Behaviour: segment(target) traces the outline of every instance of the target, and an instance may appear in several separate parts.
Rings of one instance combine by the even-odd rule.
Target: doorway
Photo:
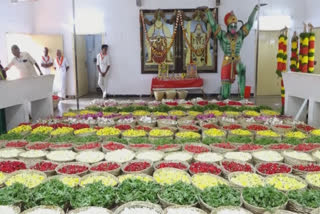
[[[98,78],[98,73],[96,67],[96,60],[97,55],[100,51],[102,42],[102,37],[101,33],[96,35],[76,35],[77,51],[77,55],[76,53],[77,61],[78,76],[79,92],[79,97],[88,96],[96,97],[99,92],[97,84]]]
[[[278,49],[278,38],[281,32],[277,31],[260,31],[259,44],[258,60],[257,83],[257,96],[281,96],[281,80],[276,74],[277,64],[277,60],[276,56]]]

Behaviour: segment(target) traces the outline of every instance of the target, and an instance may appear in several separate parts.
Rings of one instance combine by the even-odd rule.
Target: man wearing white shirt
[[[23,78],[35,76],[39,76],[38,75],[34,67],[35,66],[38,70],[40,75],[42,75],[40,68],[36,62],[30,55],[29,53],[25,52],[20,52],[20,50],[18,46],[17,45],[13,45],[11,48],[12,53],[15,57],[13,58],[9,64],[4,70],[7,71],[13,66],[15,66],[18,70],[19,71],[18,76],[17,74],[18,79]]]
[[[44,56],[42,56],[41,61],[41,67],[43,68],[42,70],[44,75],[49,75],[51,72],[51,67],[53,66],[53,62],[52,58],[48,55],[49,51],[47,47],[45,47],[44,50]]]
[[[104,44],[101,48],[101,52],[97,55],[97,68],[99,73],[98,84],[101,89],[103,93],[103,98],[106,98],[107,94],[107,85],[108,81],[109,71],[111,65],[109,56],[108,51],[108,45]]]
[[[66,98],[67,84],[67,73],[69,69],[69,65],[67,59],[62,55],[61,50],[57,50],[57,56],[55,60],[54,61],[54,69],[57,71],[56,76],[56,82],[58,82],[59,86],[59,98],[60,96],[63,100],[64,99]]]

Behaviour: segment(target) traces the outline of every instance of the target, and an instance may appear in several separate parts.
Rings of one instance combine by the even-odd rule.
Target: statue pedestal
[[[320,75],[296,72],[288,72],[283,74],[283,77],[285,89],[285,115],[293,116],[297,119],[305,121],[308,114],[308,124],[316,127],[320,127]]]

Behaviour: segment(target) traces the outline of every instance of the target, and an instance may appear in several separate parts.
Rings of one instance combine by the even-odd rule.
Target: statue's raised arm
[[[215,18],[214,18],[216,14],[215,11],[215,9],[213,12],[208,9],[207,8],[206,12],[208,19],[210,25],[214,36],[216,38],[219,40],[222,40],[223,38],[223,34],[226,32],[222,31],[222,30],[220,25],[216,22]]]
[[[256,5],[250,15],[248,19],[247,23],[246,23],[242,26],[240,30],[241,30],[243,38],[245,38],[250,32],[253,26],[255,19],[257,11],[258,11],[260,6],[258,5]]]

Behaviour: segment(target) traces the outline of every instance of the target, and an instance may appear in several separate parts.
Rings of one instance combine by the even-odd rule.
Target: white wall
[[[68,72],[68,84],[67,95],[76,95],[75,82],[74,63],[74,59],[73,54],[74,50],[73,35],[73,29],[72,4],[72,0],[38,0],[40,1],[34,2],[33,33],[38,34],[62,34],[64,38],[64,54],[68,61],[70,65],[70,72]]]
[[[95,11],[98,15],[104,14],[103,18],[105,23],[106,41],[110,46],[110,52],[112,60],[111,78],[109,90],[112,94],[148,94],[150,91],[151,78],[155,75],[141,75],[140,47],[140,41],[139,8],[135,6],[135,1],[131,0],[103,1],[105,0],[76,0],[76,7],[81,9],[85,8],[92,13]],[[266,0],[267,6],[262,9],[261,14],[266,16],[273,15],[289,15],[293,17],[293,24],[297,24],[302,22],[304,15],[304,5],[303,1],[297,0]],[[211,7],[215,7],[213,0],[160,0],[142,0],[143,5],[141,9],[194,8],[205,5]],[[259,1],[255,0],[221,0],[222,4],[219,8],[219,21],[225,29],[223,22],[224,15],[233,9],[239,19],[246,21],[254,6]],[[256,34],[254,29],[247,38],[244,43],[241,55],[243,63],[247,66],[247,84],[254,87],[255,81],[255,66]],[[223,55],[219,47],[218,60],[218,74],[200,74],[201,77],[205,79],[205,89],[206,93],[219,93],[220,87],[220,71]],[[233,92],[237,92],[237,85],[233,84]]]
[[[110,51],[112,63],[109,91],[113,94],[146,94],[150,93],[151,80],[154,75],[141,75],[140,50],[140,35],[139,12],[140,8],[137,7],[134,0],[76,0],[76,4],[77,12],[89,11],[87,17],[95,16],[91,25],[96,25],[101,26],[100,18],[104,24],[101,27],[106,34],[106,41],[110,46]],[[40,0],[36,2],[13,5],[8,3],[10,0],[1,0],[0,6],[5,9],[2,13],[0,36],[0,60],[6,60],[6,51],[2,51],[5,47],[4,32],[31,32],[39,34],[62,34],[64,37],[64,45],[65,55],[68,59],[71,65],[71,71],[74,67],[73,56],[72,15],[72,0]],[[290,15],[293,19],[293,24],[301,28],[302,22],[310,9],[314,14],[318,14],[314,6],[318,0],[260,0],[269,4],[261,10],[261,15]],[[257,0],[221,0],[221,5],[219,8],[219,22],[225,30],[223,22],[224,15],[232,9],[239,19],[246,21]],[[215,7],[213,0],[142,0],[143,5],[142,9],[175,8],[195,8],[203,5],[211,7]],[[255,81],[255,43],[256,45],[254,29],[247,38],[244,43],[241,54],[243,63],[247,66],[247,84],[254,87]],[[219,73],[215,74],[200,74],[201,77],[205,79],[205,91],[208,93],[218,93],[220,86],[220,71],[223,54],[219,47],[218,69]],[[75,95],[75,82],[74,73],[70,72],[68,94]],[[97,28],[90,28],[91,32],[80,32],[83,33],[97,33]],[[234,83],[233,92],[237,92],[237,87]],[[306,1],[314,3],[306,6],[305,5]]]
[[[24,33],[28,33],[32,32],[33,9],[32,4],[33,3],[15,4],[10,3],[10,0],[1,0],[0,3],[1,13],[0,26],[0,59],[3,66],[7,65],[8,58],[6,40],[6,32],[14,33],[12,32]]]
[[[318,0],[305,0],[306,10],[306,22],[311,22],[315,27],[319,27],[320,25],[320,12],[319,14],[320,5]]]

